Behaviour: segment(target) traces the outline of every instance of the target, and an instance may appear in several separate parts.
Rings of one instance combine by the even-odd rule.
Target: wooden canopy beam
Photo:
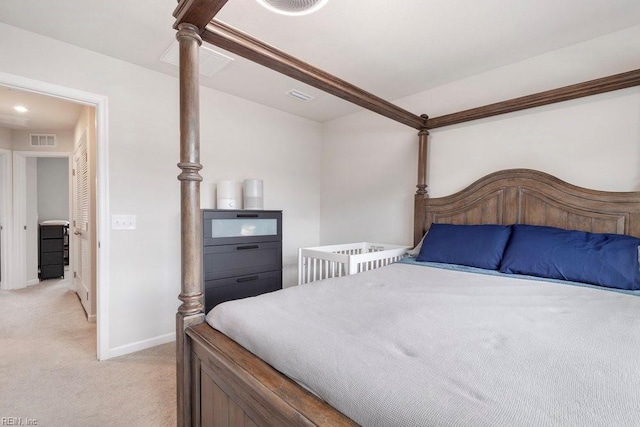
[[[347,82],[306,63],[271,46],[218,20],[212,20],[201,35],[203,40],[214,45],[293,78],[314,87],[401,123],[419,130],[425,127],[425,122],[421,117],[392,104]]]
[[[564,87],[534,94],[459,112],[428,119],[427,128],[432,129],[466,122],[536,107],[622,89],[640,85],[640,69],[631,71]]]
[[[177,19],[173,26],[176,30],[181,23],[187,23],[196,26],[201,33],[206,26],[222,8],[226,4],[228,0],[181,0],[172,15]]]

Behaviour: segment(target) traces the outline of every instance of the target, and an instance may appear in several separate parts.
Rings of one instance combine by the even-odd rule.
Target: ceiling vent
[[[199,50],[199,73],[204,76],[210,77],[221,70],[235,59],[202,45]],[[165,53],[160,57],[161,61],[168,63],[177,67],[179,67],[179,44],[176,40]]]
[[[48,148],[56,147],[56,134],[30,134],[30,146],[33,147],[50,147]]]
[[[29,125],[29,119],[24,117],[18,117],[6,115],[0,115],[0,125],[9,126],[7,127],[27,128]]]
[[[293,16],[309,14],[316,11],[325,5],[329,0],[256,0],[264,7],[274,12],[286,15],[291,15]]]
[[[307,102],[308,102],[314,99],[314,97],[312,96],[297,90],[293,89],[285,93],[287,94],[287,95],[300,101]]]

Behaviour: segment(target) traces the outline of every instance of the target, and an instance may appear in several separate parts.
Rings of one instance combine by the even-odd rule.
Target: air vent
[[[51,148],[57,146],[56,139],[56,134],[30,134],[30,147],[47,147]]]
[[[304,102],[308,102],[314,99],[314,97],[312,96],[297,90],[293,89],[285,93],[291,97]]]
[[[22,117],[18,117],[6,115],[0,115],[0,125],[4,125],[10,127],[14,127],[25,128],[29,126],[29,119]]]
[[[210,77],[224,68],[235,59],[202,45],[199,50],[199,73],[204,76]],[[168,63],[177,67],[179,66],[179,44],[176,40],[165,53],[160,57],[161,61]]]

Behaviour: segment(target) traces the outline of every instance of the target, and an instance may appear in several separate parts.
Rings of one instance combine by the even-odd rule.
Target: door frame
[[[96,302],[97,356],[98,360],[105,360],[109,358],[109,269],[110,264],[109,255],[109,200],[108,101],[106,96],[88,92],[7,73],[0,72],[0,84],[22,90],[59,98],[94,107],[96,111],[96,131],[97,165],[96,176],[97,180],[96,209],[97,215],[96,222],[97,235],[94,243],[97,247]]]
[[[26,219],[26,158],[67,158],[69,170],[69,182],[71,180],[72,162],[72,153],[68,152],[22,151],[13,151],[13,203],[14,233],[13,248],[14,255],[13,266],[14,270],[12,276],[14,284],[19,282],[21,286],[13,286],[12,289],[19,289],[30,285],[26,280],[26,236],[21,227],[23,223],[22,219]],[[71,194],[71,186],[70,183],[68,187],[69,195],[69,200],[68,213],[70,220],[72,215]],[[70,271],[74,271],[74,266],[71,262],[70,256]],[[67,287],[72,291],[72,280]]]
[[[12,160],[12,150],[3,148],[0,148],[0,164],[2,164],[0,171],[3,174],[0,178],[0,196],[2,199],[0,207],[0,218],[3,229],[0,235],[0,266],[1,272],[0,289],[4,290],[8,290],[13,282],[12,273],[12,251],[8,249],[12,248],[13,227],[12,214],[13,204],[12,193],[13,183]]]

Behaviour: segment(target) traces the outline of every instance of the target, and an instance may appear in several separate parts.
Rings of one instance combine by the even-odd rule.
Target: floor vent
[[[57,146],[56,139],[56,134],[30,134],[30,146],[33,147],[49,147],[49,148]]]

